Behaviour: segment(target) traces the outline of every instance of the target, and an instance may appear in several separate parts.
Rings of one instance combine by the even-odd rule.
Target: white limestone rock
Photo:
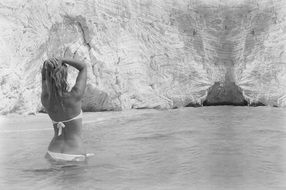
[[[169,108],[185,106],[189,104],[201,103],[206,98],[208,89],[216,82],[224,82],[226,74],[231,73],[231,79],[244,90],[244,96],[250,101],[259,101],[270,105],[285,106],[286,102],[285,49],[286,28],[285,21],[285,4],[283,0],[273,1],[209,1],[205,0],[193,1],[158,0],[154,1],[88,0],[63,0],[59,1],[49,0],[44,1],[30,0],[5,0],[0,2],[0,41],[1,45],[0,58],[0,82],[1,86],[0,95],[0,113],[4,114],[12,112],[25,113],[33,113],[42,109],[40,101],[41,86],[40,81],[40,69],[44,60],[52,56],[60,56],[78,59],[88,64],[88,85],[83,102],[83,109],[87,111],[116,110],[139,108]],[[74,83],[76,71],[71,69],[69,79],[71,87]]]

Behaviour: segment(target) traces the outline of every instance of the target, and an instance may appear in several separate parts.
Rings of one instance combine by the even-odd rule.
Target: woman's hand
[[[47,80],[48,79],[49,81],[51,72],[57,65],[57,62],[55,58],[49,58],[51,59],[46,59],[48,60],[44,61],[42,69],[42,78],[43,80]]]
[[[50,64],[47,59],[46,61],[44,61],[41,72],[42,76],[42,80],[46,80],[47,76],[48,64]]]

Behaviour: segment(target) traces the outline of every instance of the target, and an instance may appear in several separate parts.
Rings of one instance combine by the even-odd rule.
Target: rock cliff
[[[207,100],[234,103],[238,101],[246,101],[250,104],[259,102],[266,105],[277,106],[286,106],[286,2],[282,0],[209,1],[205,0],[75,0],[63,0],[59,1],[49,0],[42,1],[32,0],[5,0],[0,2],[0,71],[0,113],[4,114],[12,112],[25,113],[33,113],[41,110],[40,95],[41,91],[40,74],[41,65],[46,58],[53,56],[69,57],[83,61],[88,65],[88,84],[83,103],[83,110],[88,111],[115,110],[138,108],[170,108],[201,104]],[[76,71],[70,68],[69,75],[70,87],[74,83]],[[220,94],[217,89],[224,89],[224,96],[216,97]]]

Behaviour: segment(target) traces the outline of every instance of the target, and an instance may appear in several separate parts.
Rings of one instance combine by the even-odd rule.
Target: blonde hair
[[[56,58],[52,58],[47,60],[44,62],[48,65],[47,68],[48,76],[47,80],[48,80],[50,87],[50,98],[56,98],[57,101],[61,102],[61,98],[62,98],[64,93],[68,91],[67,74],[67,65]]]

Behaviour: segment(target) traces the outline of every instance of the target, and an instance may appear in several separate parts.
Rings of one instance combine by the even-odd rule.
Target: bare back
[[[42,94],[41,99],[42,103],[50,117],[54,121],[63,121],[68,120],[78,115],[81,111],[81,100],[83,96],[86,87],[87,73],[87,69],[85,64],[71,60],[61,60],[62,62],[70,65],[78,69],[79,71],[74,87],[68,92],[63,93],[61,97],[58,96],[57,98],[52,96],[49,89],[49,77],[46,71],[42,71]],[[74,123],[75,124],[81,126],[81,122],[75,121],[68,122],[67,125]]]
[[[63,97],[61,97],[60,103],[54,99],[50,99],[49,101],[49,97],[42,99],[42,104],[45,105],[46,105],[45,108],[49,115],[52,120],[57,121],[62,121],[70,119],[74,117],[80,113],[81,111],[81,100],[78,100],[70,95],[70,93],[65,93]]]

